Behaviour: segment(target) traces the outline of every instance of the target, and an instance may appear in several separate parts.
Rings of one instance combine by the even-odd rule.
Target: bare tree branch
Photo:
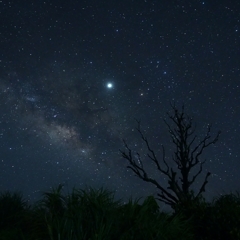
[[[208,125],[206,134],[200,141],[196,143],[197,135],[194,135],[195,129],[192,118],[185,113],[184,104],[180,112],[175,105],[171,105],[173,111],[173,115],[167,114],[174,127],[172,127],[170,123],[164,120],[171,138],[172,142],[175,147],[172,158],[173,162],[175,163],[178,170],[176,171],[172,168],[166,160],[164,147],[162,144],[162,159],[163,167],[158,159],[147,138],[144,134],[141,128],[141,122],[136,119],[137,125],[136,129],[145,145],[147,149],[147,153],[146,155],[154,164],[160,173],[167,177],[168,181],[168,187],[165,187],[154,179],[155,178],[150,177],[144,168],[140,154],[137,151],[133,157],[132,152],[125,140],[123,140],[125,151],[120,150],[122,157],[128,160],[129,165],[127,167],[133,171],[136,175],[138,177],[144,181],[149,182],[156,186],[159,191],[157,200],[169,205],[173,208],[178,204],[189,200],[193,200],[199,197],[203,193],[208,182],[208,179],[211,174],[210,172],[207,173],[201,186],[196,195],[192,194],[190,187],[196,180],[203,170],[203,166],[206,160],[200,162],[200,158],[206,148],[214,144],[218,141],[220,134],[220,130],[212,141],[210,135],[211,129],[211,125]],[[199,166],[198,171],[191,177],[190,172],[195,166]]]

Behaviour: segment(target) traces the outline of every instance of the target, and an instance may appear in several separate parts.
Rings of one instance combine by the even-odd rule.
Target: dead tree
[[[190,188],[197,178],[202,172],[204,164],[207,160],[200,160],[200,158],[205,149],[211,145],[217,142],[220,134],[220,130],[216,135],[216,137],[211,140],[210,132],[212,127],[208,125],[206,133],[202,139],[202,140],[197,141],[197,137],[195,134],[195,128],[193,125],[192,119],[184,112],[184,105],[180,111],[173,105],[171,105],[173,111],[173,115],[168,114],[171,124],[166,121],[164,121],[171,136],[171,139],[175,149],[172,158],[175,168],[171,167],[166,160],[164,147],[162,144],[162,158],[160,162],[154,151],[151,147],[148,140],[141,129],[140,123],[137,119],[137,127],[136,129],[139,133],[141,138],[145,144],[148,152],[146,155],[155,165],[161,174],[165,175],[168,180],[168,186],[165,187],[153,178],[149,176],[145,169],[139,152],[136,152],[136,156],[133,156],[133,152],[124,140],[125,151],[120,150],[122,157],[128,160],[129,165],[128,166],[136,175],[138,177],[144,181],[149,182],[156,186],[159,191],[157,199],[162,202],[169,205],[174,209],[178,204],[185,204],[188,202],[198,198],[205,191],[205,187],[208,182],[208,178],[212,174],[209,172],[206,173],[204,180],[198,191],[194,195],[194,191]],[[189,171],[198,166],[196,173],[191,176]],[[170,126],[173,124],[174,127]]]

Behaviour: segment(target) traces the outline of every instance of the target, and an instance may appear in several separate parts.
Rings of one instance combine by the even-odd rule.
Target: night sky
[[[193,117],[196,127],[196,135],[203,137],[207,129],[208,124],[212,124],[211,136],[215,136],[218,130],[222,131],[219,141],[204,152],[203,159],[207,159],[203,173],[212,172],[205,196],[210,199],[217,194],[240,190],[239,172],[240,164],[240,1],[234,1],[127,0],[117,1],[84,0],[21,1],[0,1],[0,153],[0,190],[20,191],[31,200],[36,200],[42,192],[63,183],[68,188],[105,187],[116,192],[116,197],[125,199],[156,194],[157,189],[137,178],[127,167],[127,161],[121,157],[119,149],[124,149],[122,139],[125,138],[131,148],[144,153],[144,147],[137,132],[134,118],[141,119],[142,127],[157,155],[161,160],[161,144],[165,145],[166,153],[171,166],[171,156],[174,149],[164,121],[167,116],[166,112],[171,110],[170,103],[174,102],[179,107],[185,104],[186,113]],[[150,174],[165,185],[166,181],[161,177],[150,162],[143,156],[143,161]],[[194,187],[201,183],[201,177]]]

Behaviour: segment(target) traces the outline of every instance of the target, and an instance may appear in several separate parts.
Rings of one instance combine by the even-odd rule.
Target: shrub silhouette
[[[240,239],[240,198],[238,194],[227,194],[214,199],[212,202],[206,202],[204,198],[200,197],[191,202],[187,207],[179,206],[178,210],[171,214],[162,212],[153,196],[146,197],[140,205],[140,199],[134,200],[131,199],[125,203],[121,201],[116,201],[112,192],[102,188],[96,189],[88,188],[84,190],[78,189],[73,189],[71,193],[63,194],[63,186],[59,185],[58,187],[44,193],[41,200],[31,207],[27,203],[21,196],[21,194],[7,192],[0,194],[0,211],[1,215],[0,222],[0,240],[90,240],[99,239],[110,240],[114,239],[119,240],[127,240],[132,239],[143,240],[147,239],[184,240],[209,240],[213,239],[221,240],[223,239],[236,240]]]
[[[84,190],[73,189],[72,193],[63,196],[62,189],[62,185],[50,192],[44,193],[43,198],[38,204],[36,218],[42,220],[36,224],[34,229],[43,240],[48,238],[52,240],[59,239],[75,240],[80,239],[103,239],[107,240],[116,239],[116,240],[133,239],[192,239],[192,235],[187,222],[183,220],[181,216],[176,216],[172,218],[167,214],[160,213],[156,200],[150,196],[141,205],[136,201],[129,200],[127,204],[122,204],[121,201],[114,200],[114,194],[107,190],[102,189],[95,190],[91,188]]]
[[[12,239],[10,240],[18,239],[26,232],[28,231],[30,208],[27,202],[27,201],[24,200],[20,192],[10,193],[9,191],[5,191],[0,194],[0,239]]]
[[[131,200],[126,204],[120,207],[121,226],[121,230],[122,234],[120,239],[137,239],[141,240],[150,239],[194,239],[187,221],[179,214],[173,217],[169,214],[160,212],[157,204],[155,199],[151,196],[146,198],[142,205],[138,204],[138,200],[133,201]]]
[[[212,212],[211,216],[209,219],[209,226],[213,226],[212,227],[214,231],[211,231],[212,236],[216,239],[226,239],[233,240],[240,239],[240,198],[238,193],[234,194],[230,193],[232,194],[229,194],[223,195],[217,198],[213,201]]]
[[[203,240],[202,239],[235,240],[240,239],[240,199],[239,194],[226,194],[214,199],[212,202],[206,202],[202,197],[197,201],[190,203],[187,208],[181,208],[180,212],[184,215],[185,219],[189,219],[191,226],[194,230],[195,239]]]

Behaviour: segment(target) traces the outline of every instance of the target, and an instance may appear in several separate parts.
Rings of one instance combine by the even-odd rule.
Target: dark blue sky
[[[127,1],[61,1],[1,1],[0,6],[0,100],[1,113],[0,124],[0,190],[20,190],[32,199],[36,199],[40,191],[46,190],[63,182],[70,188],[74,186],[82,188],[87,185],[95,187],[104,186],[116,191],[117,197],[143,196],[156,193],[156,189],[136,178],[132,172],[126,169],[127,161],[121,158],[119,151],[123,146],[121,139],[125,138],[132,148],[138,150],[143,147],[136,132],[134,118],[140,119],[151,144],[161,158],[160,146],[164,143],[169,159],[173,148],[163,119],[167,117],[166,112],[171,110],[170,102],[175,102],[178,107],[185,103],[187,113],[193,117],[200,137],[204,135],[208,123],[212,124],[212,136],[220,129],[222,133],[219,142],[207,150],[203,157],[208,159],[204,170],[213,172],[205,195],[210,198],[217,194],[240,190],[239,175],[240,161],[239,138],[240,114],[240,3],[236,1],[170,1],[137,0]],[[157,174],[153,166],[145,160],[151,174]],[[164,181],[156,175],[160,182]],[[113,84],[109,89],[108,83]]]

